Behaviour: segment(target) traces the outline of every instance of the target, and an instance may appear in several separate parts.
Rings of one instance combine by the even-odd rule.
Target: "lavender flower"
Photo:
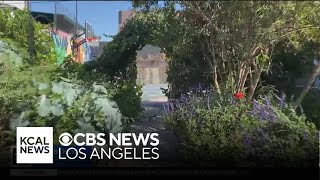
[[[182,103],[186,103],[186,96],[184,95],[182,95],[181,98]]]
[[[249,113],[253,116],[256,116],[258,113],[258,108],[259,108],[257,104],[256,100],[253,100],[253,108],[251,112]]]
[[[176,109],[180,109],[181,105],[179,101],[176,101]]]
[[[253,100],[253,108],[250,114],[255,117],[262,120],[276,121],[277,119],[277,117],[275,113],[274,113],[269,101],[268,98],[265,98],[265,100],[266,106],[265,104],[261,104],[259,103],[255,100]]]
[[[268,108],[272,105],[271,104],[267,96],[264,96],[264,99],[266,104]]]
[[[282,93],[280,102],[280,106],[282,109],[285,108],[285,104],[286,94],[284,93]]]
[[[165,114],[168,114],[169,113],[166,107],[166,103],[163,103],[163,109]]]
[[[173,102],[169,102],[169,106],[170,112],[173,112],[174,111],[174,107]]]

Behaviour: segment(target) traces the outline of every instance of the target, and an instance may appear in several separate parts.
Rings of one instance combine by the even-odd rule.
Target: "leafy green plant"
[[[111,92],[110,93],[111,99],[115,101],[118,105],[120,110],[125,117],[128,117],[124,119],[124,123],[129,123],[134,121],[140,114],[142,110],[141,103],[141,97],[142,93],[141,89],[142,87],[138,85],[132,84],[126,82],[122,85],[118,85],[117,87],[110,87]]]
[[[136,83],[134,74],[135,70],[131,67],[129,71],[132,74],[127,74],[126,78],[121,75],[113,77],[100,71],[89,69],[88,71],[88,67],[86,64],[83,66],[76,63],[72,61],[66,61],[66,63],[62,65],[63,71],[61,75],[65,77],[79,79],[84,86],[91,86],[92,83],[97,82],[104,86],[108,90],[108,94],[111,100],[116,102],[123,116],[123,123],[127,125],[138,117],[142,111],[141,103],[142,87]]]
[[[35,82],[35,84],[38,88],[39,92],[37,97],[33,102],[31,106],[24,109],[22,113],[18,114],[15,114],[11,120],[10,127],[13,132],[15,131],[15,127],[22,126],[45,126],[54,127],[55,133],[59,134],[63,132],[68,132],[72,133],[81,132],[95,132],[116,133],[122,131],[122,124],[121,120],[122,116],[116,103],[109,100],[108,92],[103,86],[95,84],[94,83],[90,89],[84,88],[78,84],[70,82],[70,80],[65,79],[58,82],[48,83]]]
[[[296,98],[299,94],[302,88],[297,86],[296,80],[305,77],[307,80],[307,74],[312,71],[313,62],[311,61],[314,57],[314,53],[317,52],[316,48],[318,45],[314,43],[306,41],[301,44],[301,48],[295,49],[292,45],[288,45],[288,42],[284,41],[276,45],[275,52],[273,58],[273,63],[271,66],[270,72],[262,74],[262,80],[264,84],[270,84],[274,86],[279,92],[283,92],[290,96],[292,95]],[[311,89],[302,102],[302,108],[304,113],[309,121],[314,122],[319,129],[320,117],[320,113],[318,109],[320,108],[320,101],[318,97],[319,93],[317,89]],[[300,107],[298,107],[297,110],[299,112]],[[298,85],[302,85],[300,82]]]
[[[54,43],[52,39],[48,30],[50,28],[47,26],[36,22],[33,18],[29,16],[28,12],[24,10],[16,10],[12,11],[8,9],[0,9],[0,39],[4,39],[11,44],[13,44],[21,49],[29,49],[33,52],[34,56],[33,61],[29,61],[29,63],[36,64],[44,61],[54,63],[56,60],[56,55],[54,49]],[[33,42],[32,43],[32,47],[28,47],[31,45],[29,42]],[[31,24],[29,23],[31,19]]]
[[[3,105],[8,105],[12,106],[16,103],[26,101],[32,97],[36,94],[36,88],[32,84],[33,80],[47,82],[54,79],[54,73],[57,69],[59,67],[53,64],[44,63],[40,66],[36,66],[30,65],[26,62],[24,56],[15,52],[15,48],[11,49],[12,46],[10,46],[5,42],[0,40],[0,82],[1,86],[0,91],[0,99],[4,101]],[[19,48],[22,54],[24,49]]]
[[[55,127],[56,131],[62,132],[66,131],[71,132],[82,131],[105,132],[116,132],[121,131],[123,125],[129,123],[138,116],[141,111],[141,87],[136,85],[135,79],[136,75],[136,69],[135,64],[131,64],[123,69],[116,69],[113,77],[107,73],[103,73],[79,64],[72,61],[72,57],[68,57],[66,62],[59,66],[55,64],[56,60],[53,42],[46,26],[40,24],[32,20],[32,26],[29,25],[29,14],[25,11],[9,11],[0,9],[0,79],[0,117],[1,121],[0,126],[1,149],[7,145],[8,140],[8,136],[5,132],[9,129],[9,120],[11,120],[11,128],[18,126],[51,126]],[[33,43],[34,58],[30,60],[28,51],[30,39]],[[33,33],[29,33],[30,27],[33,27]],[[88,106],[84,106],[87,102]]]
[[[55,65],[44,61],[41,65],[29,65],[27,60],[27,56],[26,49],[20,47],[15,45],[9,39],[0,40],[0,130],[0,135],[1,139],[0,148],[3,149],[7,147],[7,139],[8,135],[4,132],[9,129],[9,120],[14,113],[20,113],[25,107],[29,106],[32,102],[33,97],[36,96],[38,89],[33,85],[33,81],[40,81],[48,83],[55,78],[55,72],[59,67]]]

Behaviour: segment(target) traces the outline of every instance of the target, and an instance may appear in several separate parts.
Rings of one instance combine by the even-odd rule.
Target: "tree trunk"
[[[29,58],[30,58],[29,60],[31,64],[33,64],[36,62],[34,61],[35,55],[35,50],[34,45],[35,47],[34,32],[33,19],[33,18],[30,12],[31,12],[30,7],[30,3],[32,2],[28,2],[29,21],[28,28],[28,46]]]
[[[311,74],[307,82],[307,83],[304,87],[299,96],[295,102],[293,106],[294,110],[295,109],[300,105],[304,98],[311,88],[313,83],[318,75],[320,74],[320,63],[317,65],[316,65]]]
[[[262,72],[262,68],[260,68],[254,75],[252,78],[252,81],[254,83],[250,85],[250,89],[247,97],[247,102],[250,102],[252,99],[257,86],[260,79],[260,76]]]
[[[215,65],[213,75],[213,79],[215,90],[219,93],[217,94],[221,94],[221,90],[219,84],[217,76],[217,68]]]
[[[239,73],[238,77],[238,81],[236,87],[237,85],[236,90],[236,92],[240,92],[241,91],[241,87],[243,79],[244,73],[245,75],[246,66],[246,62],[242,62],[240,65]]]
[[[241,64],[241,68],[239,74],[239,82],[237,84],[238,88],[237,86],[237,92],[242,92],[244,90],[245,82],[246,84],[248,73],[249,75],[250,66],[248,62],[245,62],[242,66]]]
[[[240,89],[239,92],[242,92],[244,89],[245,84],[247,79],[247,75],[248,77],[250,67],[248,65],[246,68],[242,79],[243,79],[240,85]]]

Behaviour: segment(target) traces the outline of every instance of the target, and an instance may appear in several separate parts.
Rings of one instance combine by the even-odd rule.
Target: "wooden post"
[[[34,61],[34,35],[33,18],[31,12],[31,2],[29,1],[27,1],[27,10],[29,14],[29,23],[28,40],[28,49],[30,61],[32,64]]]

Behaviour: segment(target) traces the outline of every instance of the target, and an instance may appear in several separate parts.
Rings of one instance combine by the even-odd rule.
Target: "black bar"
[[[117,175],[144,176],[148,175],[177,176],[183,175],[194,176],[205,176],[224,177],[228,177],[252,179],[277,179],[281,178],[288,179],[319,179],[319,168],[308,168],[303,169],[295,168],[156,168],[144,167],[112,168],[107,167],[103,168],[53,168],[49,169],[41,168],[13,168],[9,169],[10,175],[13,176],[21,176],[21,174],[30,175],[40,175],[51,174],[55,176],[104,176]],[[3,175],[8,174],[8,170],[6,173],[2,173]]]

